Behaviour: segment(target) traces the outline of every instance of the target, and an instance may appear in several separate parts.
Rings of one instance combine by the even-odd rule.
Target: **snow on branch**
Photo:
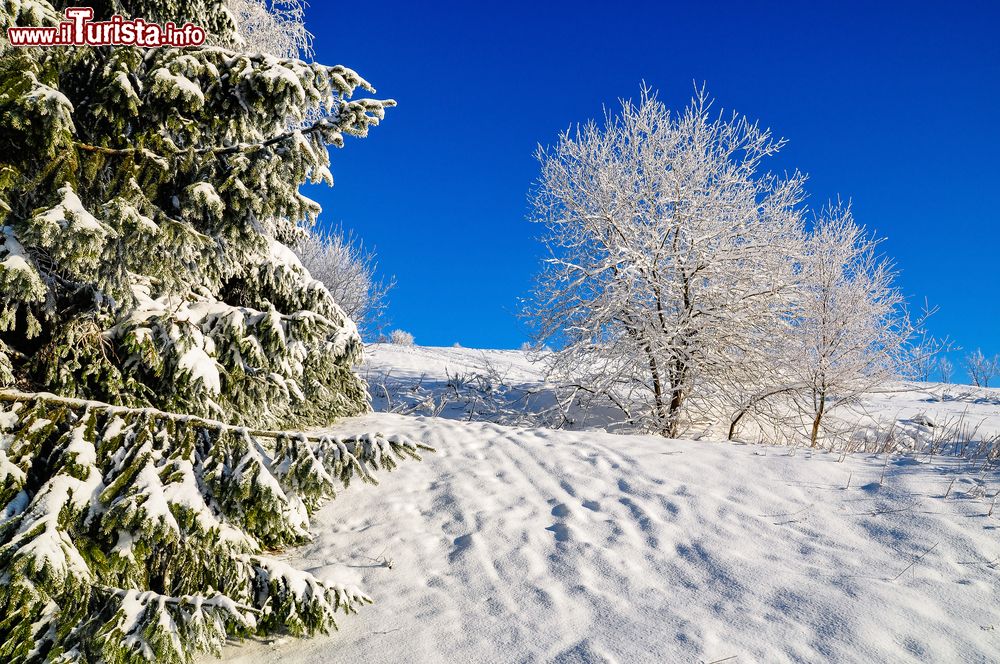
[[[392,471],[399,461],[433,449],[408,439],[379,433],[347,436],[249,429],[199,417],[36,393],[0,390],[0,563],[6,582],[0,585],[0,606],[22,606],[0,641],[0,653],[79,650],[116,662],[126,655],[158,661],[184,661],[195,651],[216,651],[228,636],[274,633],[310,634],[334,626],[335,612],[351,612],[371,599],[355,589],[324,581],[272,559],[264,552],[308,541],[309,515],[356,476],[371,483],[377,471]]]
[[[384,119],[385,109],[396,105],[394,100],[359,99],[345,102],[337,116],[322,118],[305,128],[287,131],[262,141],[224,146],[210,146],[187,150],[176,148],[172,151],[171,156],[188,155],[192,152],[197,155],[220,156],[252,152],[315,133],[324,133],[331,143],[338,147],[343,147],[343,139],[339,132],[344,132],[362,137],[367,135],[367,127],[377,125]],[[161,159],[164,157],[142,147],[114,148],[93,145],[79,141],[74,141],[75,146],[84,151],[116,156],[129,156],[138,155]]]

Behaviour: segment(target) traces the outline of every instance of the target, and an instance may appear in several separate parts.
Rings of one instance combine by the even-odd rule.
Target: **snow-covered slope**
[[[1000,505],[990,514],[1000,477],[981,463],[938,457],[839,455],[782,448],[501,426],[489,423],[378,414],[337,424],[337,431],[379,430],[409,435],[438,449],[420,464],[405,464],[377,487],[355,485],[326,507],[313,522],[315,542],[289,554],[289,561],[334,579],[358,584],[376,599],[376,604],[342,620],[340,631],[326,638],[232,645],[224,655],[231,662],[280,661],[284,664],[332,662],[753,662],[810,661],[883,662],[987,662],[1000,660]],[[396,369],[429,374],[419,349],[408,349],[409,367],[395,357]],[[1000,408],[988,398],[967,405],[992,423]],[[460,362],[461,349],[433,349],[436,360]]]
[[[370,375],[385,374],[401,378],[427,378],[437,380],[445,379],[450,375],[485,371],[491,366],[500,370],[511,383],[533,382],[540,381],[543,373],[539,365],[532,361],[531,353],[517,350],[480,349],[460,347],[407,346],[388,344],[370,344],[365,348],[365,363],[362,373]]]
[[[555,400],[553,386],[546,383],[543,363],[533,361],[534,354],[521,351],[409,346],[378,344],[367,346],[362,374],[370,384],[376,410],[525,425],[551,421]],[[939,450],[943,441],[973,440],[980,442],[994,438],[1000,443],[1000,390],[948,384],[907,382],[889,385],[880,393],[867,395],[860,404],[828,414],[828,423],[841,446],[846,440],[892,436],[900,449]],[[580,430],[618,430],[622,413],[572,409],[573,421],[568,428]],[[694,431],[697,437],[718,437],[722,432]],[[873,451],[885,447],[874,442],[867,447]],[[756,443],[753,433],[740,431]]]

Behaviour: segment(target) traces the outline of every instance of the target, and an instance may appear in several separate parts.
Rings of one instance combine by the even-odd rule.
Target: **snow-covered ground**
[[[405,463],[377,487],[353,485],[314,518],[315,542],[288,554],[289,561],[327,577],[360,585],[377,603],[341,620],[340,631],[328,637],[241,643],[225,650],[230,662],[634,662],[987,662],[1000,661],[1000,503],[990,516],[1000,477],[981,462],[926,455],[842,455],[774,447],[507,426],[454,419],[378,414],[339,423],[338,431],[378,430],[408,435],[438,449],[421,463]],[[867,409],[910,423],[919,413],[941,422],[963,414],[981,430],[1000,430],[1000,392],[922,385],[868,399]],[[432,383],[455,373],[507,360],[515,381],[537,380],[537,373],[519,352],[387,347],[376,347],[368,366]]]
[[[524,425],[550,424],[561,419],[553,386],[547,383],[543,364],[533,360],[534,354],[521,351],[409,346],[378,344],[367,347],[363,374],[368,381],[376,410],[419,415],[433,415],[453,419]],[[832,446],[878,451],[888,447],[940,451],[945,443],[958,444],[1000,441],[1000,389],[985,389],[966,386],[908,382],[889,385],[881,393],[868,395],[860,404],[834,411],[826,419]],[[561,428],[622,432],[621,411],[569,407],[570,425]],[[698,438],[720,438],[722,430],[695,430],[688,435]],[[756,443],[759,436],[746,426],[739,433]]]

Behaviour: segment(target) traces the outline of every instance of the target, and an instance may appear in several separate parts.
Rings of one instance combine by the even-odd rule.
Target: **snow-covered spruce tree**
[[[217,649],[226,637],[282,631],[300,635],[329,628],[336,610],[352,611],[366,597],[269,559],[266,552],[306,541],[309,514],[353,476],[373,482],[372,472],[419,451],[414,443],[373,433],[345,439],[280,432],[363,412],[369,408],[365,385],[351,370],[362,349],[355,326],[287,248],[320,210],[298,191],[303,182],[329,180],[327,145],[341,146],[345,135],[364,136],[392,102],[350,98],[356,89],[372,89],[352,70],[248,53],[222,0],[113,0],[96,3],[98,20],[117,13],[157,22],[194,22],[212,33],[211,46],[184,49],[117,47],[0,48],[0,661],[187,661],[195,651]],[[38,0],[4,0],[0,30],[13,25],[53,25],[67,3]]]

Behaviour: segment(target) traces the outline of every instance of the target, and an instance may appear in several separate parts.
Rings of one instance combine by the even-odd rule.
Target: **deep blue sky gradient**
[[[349,65],[399,104],[366,141],[352,140],[332,157],[336,186],[307,192],[324,205],[323,225],[344,224],[377,249],[383,270],[398,277],[390,312],[393,326],[410,330],[421,344],[516,348],[528,335],[515,313],[540,263],[539,228],[525,221],[528,192],[536,178],[535,145],[552,143],[560,130],[598,116],[621,97],[635,97],[643,79],[674,109],[688,103],[694,82],[706,82],[718,106],[744,113],[790,141],[771,170],[799,169],[809,174],[812,208],[838,196],[852,199],[857,220],[888,238],[883,247],[898,263],[901,287],[917,306],[925,297],[942,308],[931,326],[938,335],[949,334],[966,348],[1000,352],[1000,302],[998,268],[1000,205],[1000,2],[618,2],[614,3],[524,2],[385,2],[359,6],[314,0],[306,21],[316,36],[317,61]]]

